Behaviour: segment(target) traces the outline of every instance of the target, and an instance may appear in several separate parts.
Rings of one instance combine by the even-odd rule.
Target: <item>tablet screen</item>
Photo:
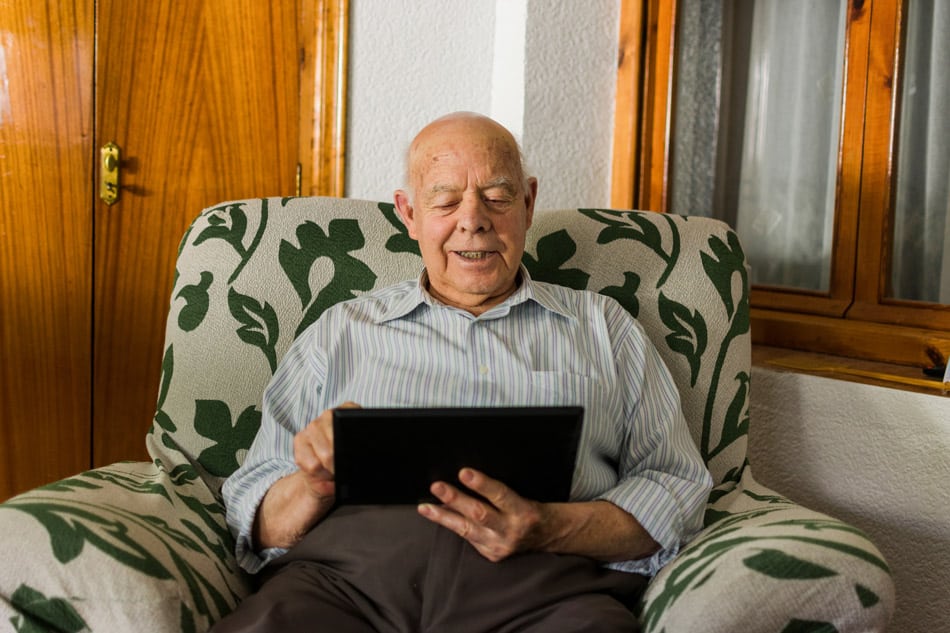
[[[471,408],[338,409],[334,411],[335,472],[337,504],[413,504],[434,499],[428,491],[432,482],[439,480],[467,489],[458,482],[457,474],[462,467],[471,467],[503,482],[523,497],[543,502],[568,501],[583,420],[583,407],[486,407]]]

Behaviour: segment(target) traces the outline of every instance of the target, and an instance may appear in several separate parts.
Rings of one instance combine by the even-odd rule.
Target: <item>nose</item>
[[[472,196],[466,198],[459,207],[458,212],[458,220],[457,227],[464,232],[475,233],[481,233],[489,230],[491,226],[491,219],[484,201],[478,196]]]

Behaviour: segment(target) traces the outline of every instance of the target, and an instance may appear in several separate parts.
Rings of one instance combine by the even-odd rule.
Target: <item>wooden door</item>
[[[178,243],[188,224],[202,208],[228,199],[294,194],[298,146],[298,44],[299,2],[261,2],[257,0],[99,0],[96,90],[97,147],[114,140],[121,148],[120,199],[112,206],[95,201],[93,466],[124,459],[146,459],[144,436],[152,420],[158,389],[164,332]]]
[[[0,0],[0,259],[0,499],[88,468],[90,456],[91,317],[92,84],[94,45],[93,2],[17,2]]]

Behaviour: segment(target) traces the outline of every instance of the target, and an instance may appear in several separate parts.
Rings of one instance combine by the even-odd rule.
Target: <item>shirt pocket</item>
[[[587,409],[602,405],[608,398],[609,386],[602,381],[585,375],[564,372],[544,371],[535,371],[530,373],[524,387],[523,399],[525,405],[546,406],[583,406]]]

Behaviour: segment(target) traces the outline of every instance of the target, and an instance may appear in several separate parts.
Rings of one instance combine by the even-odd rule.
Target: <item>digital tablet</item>
[[[543,502],[568,501],[583,420],[583,407],[487,407],[483,408],[429,408],[337,409],[333,413],[336,494],[337,504],[411,504],[434,500],[428,488],[438,479],[465,489],[456,478],[461,467],[471,467],[503,482],[523,497]]]

